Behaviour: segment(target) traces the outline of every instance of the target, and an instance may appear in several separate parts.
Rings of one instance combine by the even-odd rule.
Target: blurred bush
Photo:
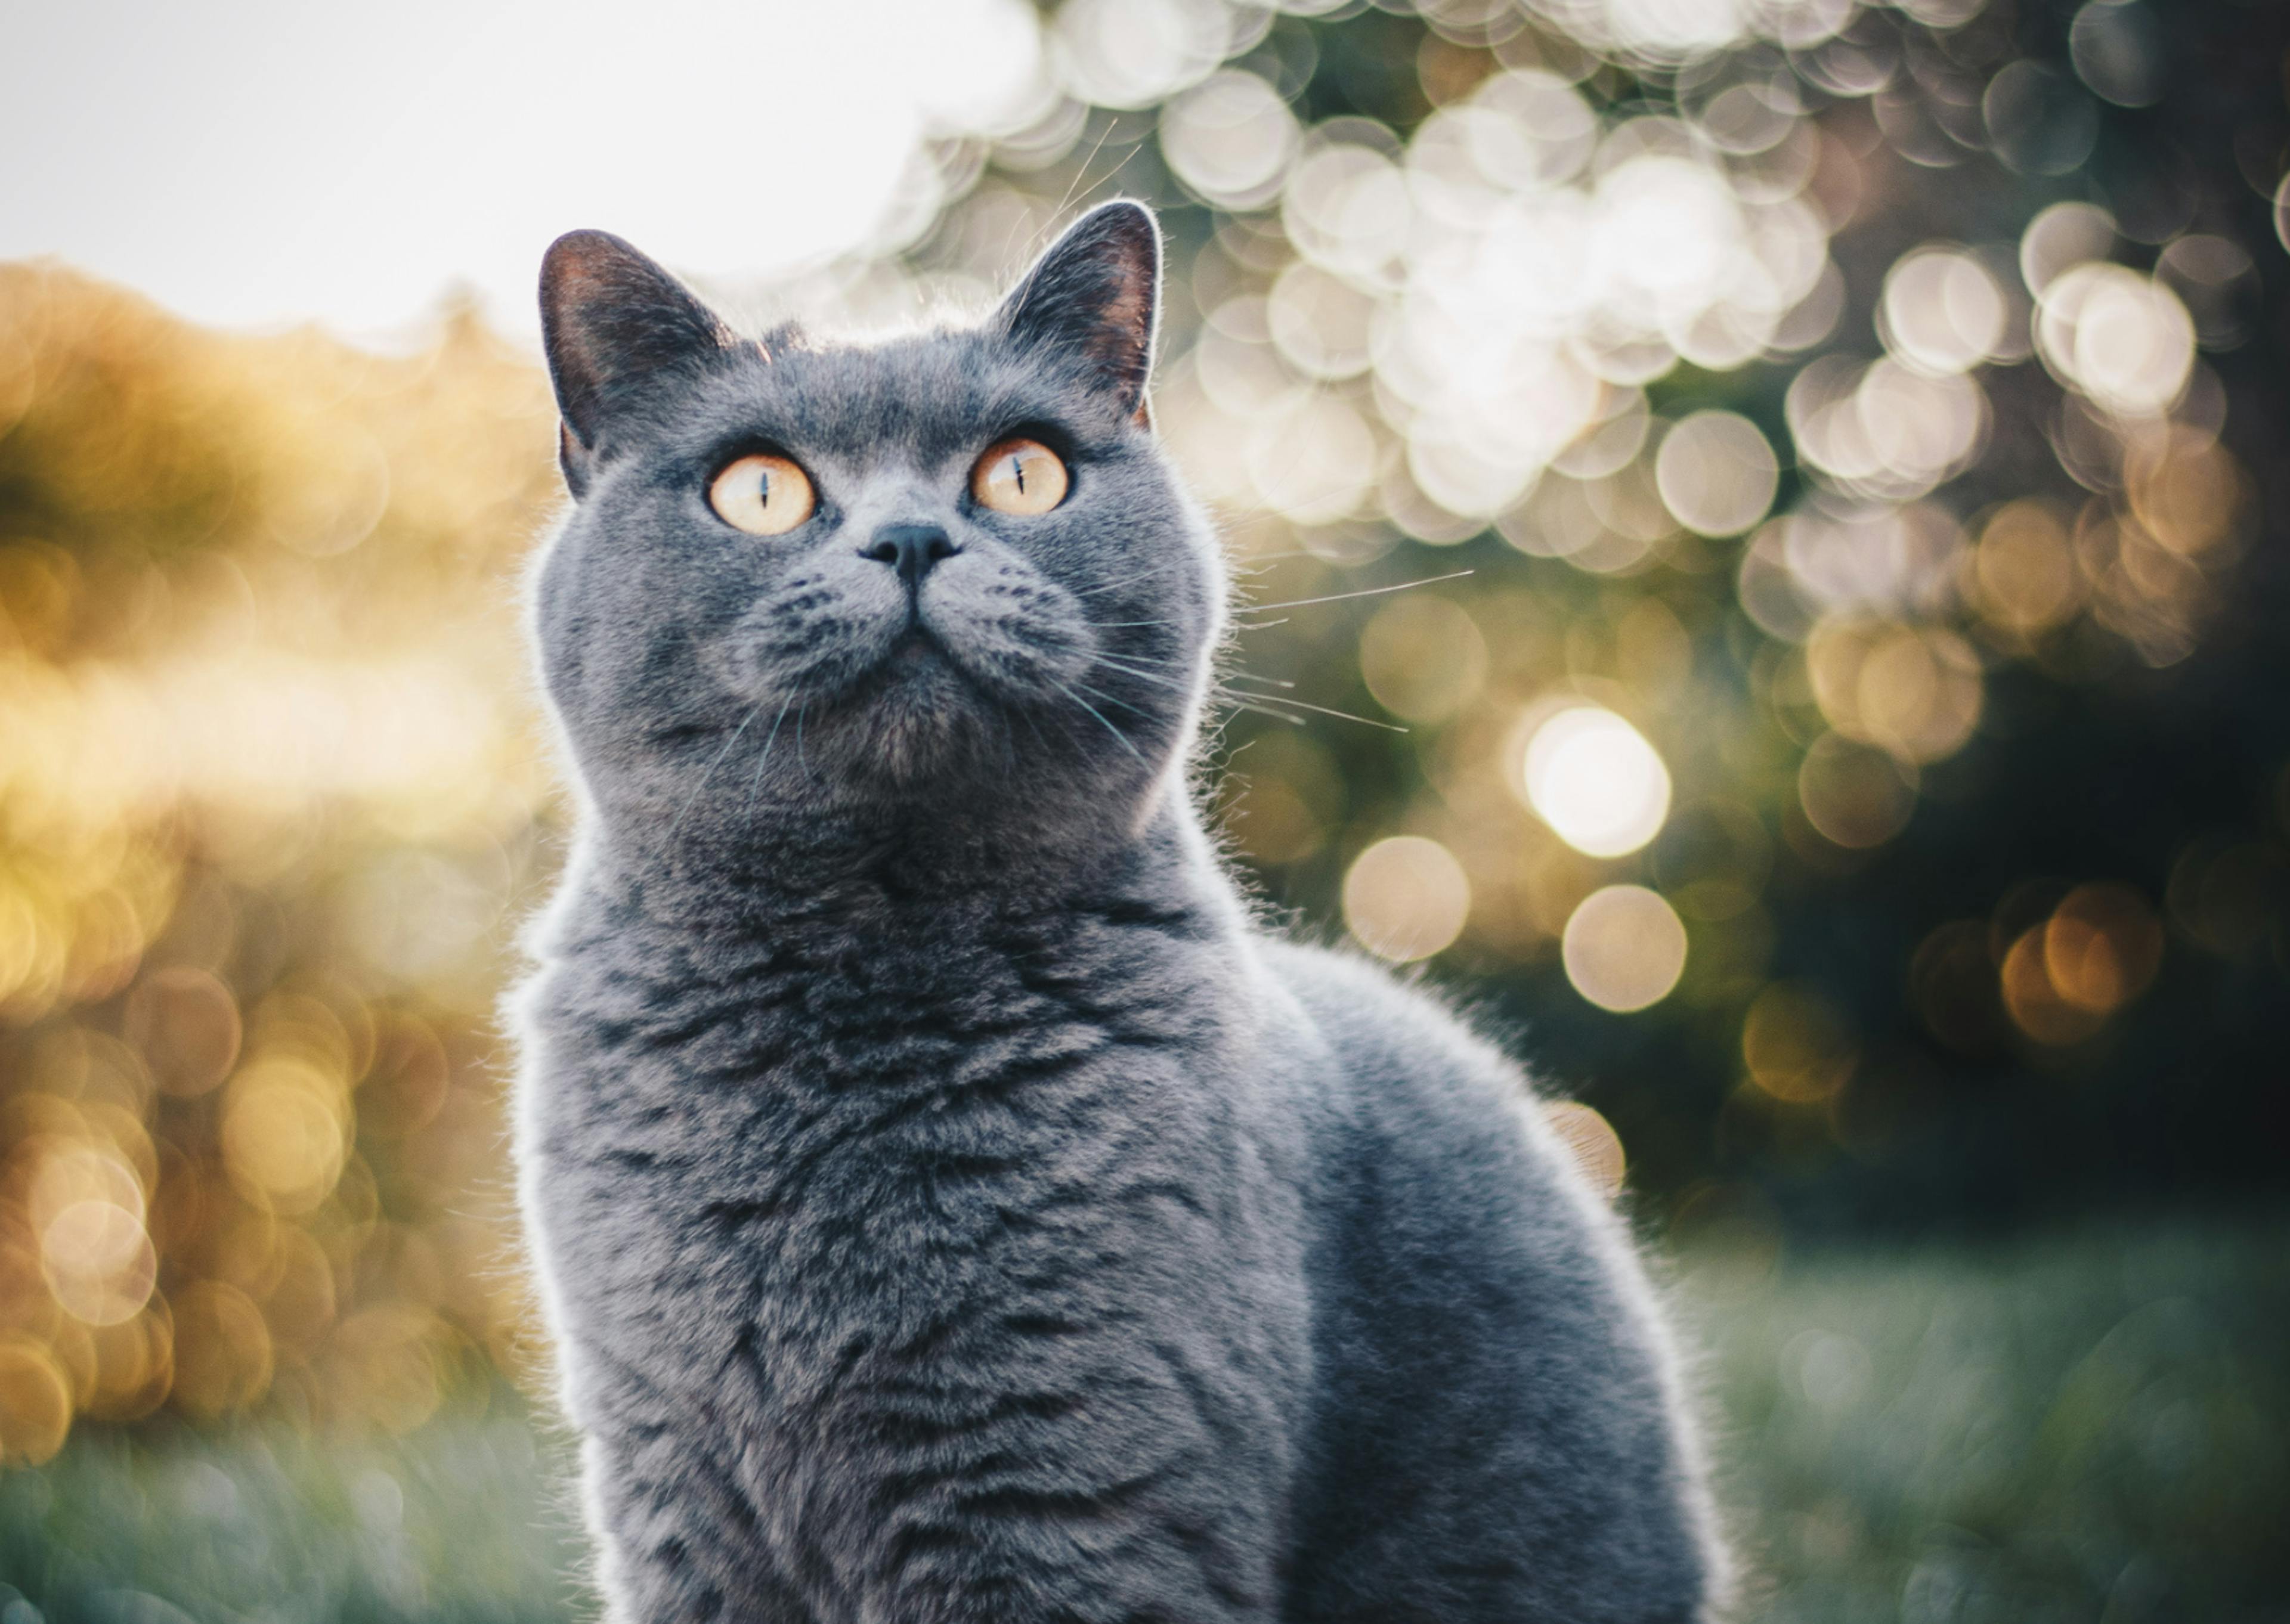
[[[1690,1231],[2009,1221],[2050,1209],[2279,1193],[2267,1114],[2283,1077],[2290,726],[2282,537],[2286,14],[2277,6],[2026,0],[1440,0],[1387,5],[1075,0],[1045,17],[1035,98],[923,150],[869,254],[765,284],[708,284],[731,308],[875,324],[984,297],[1076,204],[1116,190],[1158,201],[1172,242],[1158,420],[1229,534],[1248,599],[1213,737],[1226,829],[1268,897],[1389,958],[1470,980],[1561,1091],[1584,1096],[1569,1132]],[[78,1415],[414,1428],[489,1364],[526,1369],[501,1155],[494,1009],[515,920],[550,867],[548,770],[515,631],[516,572],[554,500],[549,400],[533,360],[458,309],[405,354],[359,352],[316,334],[211,335],[50,265],[0,272],[0,1453],[43,1460]]]
[[[514,909],[549,787],[514,631],[516,573],[554,490],[546,454],[553,409],[530,361],[460,315],[419,355],[371,356],[309,333],[250,340],[193,332],[132,299],[48,267],[0,270],[0,376],[9,407],[0,462],[0,1451],[20,1460],[52,1454],[74,1415],[130,1421],[162,1406],[212,1420],[263,1404],[307,1421],[418,1425],[473,1361],[508,1360],[516,1325],[492,1021]]]

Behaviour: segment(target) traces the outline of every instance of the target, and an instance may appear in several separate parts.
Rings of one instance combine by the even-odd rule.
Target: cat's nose
[[[910,592],[917,588],[924,576],[938,563],[962,551],[941,526],[924,524],[893,524],[877,530],[870,544],[861,550],[862,556],[893,566]]]

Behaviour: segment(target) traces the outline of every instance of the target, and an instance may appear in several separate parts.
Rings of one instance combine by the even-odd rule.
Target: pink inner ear
[[[1149,428],[1149,417],[1142,392],[1150,364],[1149,349],[1153,292],[1150,283],[1115,251],[1101,255],[1107,278],[1114,283],[1116,291],[1103,305],[1085,348],[1093,359],[1141,391],[1134,420]]]
[[[1107,327],[1141,340],[1149,324],[1150,311],[1150,294],[1140,277],[1125,276],[1121,278],[1121,292],[1107,306],[1104,315]]]

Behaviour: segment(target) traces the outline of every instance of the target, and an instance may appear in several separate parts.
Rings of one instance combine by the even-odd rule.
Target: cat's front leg
[[[641,1425],[589,1435],[581,1450],[585,1510],[597,1547],[596,1580],[605,1602],[607,1624],[819,1624],[814,1614],[781,1578],[768,1551],[752,1505],[708,1451],[677,1433]]]

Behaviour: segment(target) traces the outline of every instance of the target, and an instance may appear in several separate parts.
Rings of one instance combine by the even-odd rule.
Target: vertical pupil
[[[1025,492],[1025,483],[1024,464],[1022,457],[1018,454],[1013,454],[1011,460],[1012,470],[1019,490],[1021,494]]]
[[[758,497],[759,506],[768,508],[771,493],[771,476],[768,469],[758,469]]]

